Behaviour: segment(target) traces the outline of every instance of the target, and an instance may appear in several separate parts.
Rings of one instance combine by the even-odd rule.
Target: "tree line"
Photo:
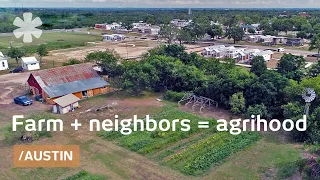
[[[282,57],[278,64],[277,70],[268,70],[265,64],[263,57],[255,57],[252,62],[252,67],[250,71],[244,68],[236,66],[234,59],[206,59],[195,53],[186,53],[184,47],[179,45],[165,45],[151,50],[146,54],[142,60],[138,61],[121,60],[114,52],[96,52],[90,53],[85,60],[98,62],[103,68],[105,74],[109,76],[111,82],[114,85],[135,95],[140,95],[145,90],[158,92],[171,91],[179,93],[192,91],[197,95],[207,97],[219,102],[220,107],[227,109],[236,114],[242,114],[248,118],[253,114],[260,114],[265,118],[269,120],[273,118],[290,118],[296,120],[302,117],[304,110],[304,101],[301,96],[304,88],[309,87],[314,89],[319,95],[320,91],[320,77],[318,74],[320,70],[320,63],[316,64],[309,70],[304,68],[305,61],[303,57],[287,54]],[[299,132],[292,132],[293,139],[299,141],[307,141],[315,143],[320,143],[319,129],[320,125],[318,121],[320,118],[320,99],[318,98],[312,104],[310,108],[309,125],[307,132],[303,133]]]

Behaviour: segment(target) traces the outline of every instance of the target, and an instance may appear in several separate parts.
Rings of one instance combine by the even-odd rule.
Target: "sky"
[[[0,7],[23,7],[43,7],[73,7],[77,8],[81,7],[114,8],[184,8],[188,7],[195,8],[320,8],[320,0],[0,0]]]

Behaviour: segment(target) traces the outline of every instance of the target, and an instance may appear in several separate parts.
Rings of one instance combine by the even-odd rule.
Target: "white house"
[[[250,63],[252,59],[256,56],[262,56],[266,62],[272,59],[273,53],[271,50],[262,51],[258,49],[235,48],[234,46],[225,47],[224,45],[215,45],[217,46],[213,46],[205,47],[201,53],[204,57],[211,57],[220,59],[223,58],[229,58],[237,60],[238,63]]]
[[[33,70],[37,70],[40,69],[40,64],[38,60],[34,57],[24,57],[20,58],[22,59],[22,68],[25,70],[29,70],[29,71]]]
[[[69,112],[73,111],[79,107],[79,105],[78,101],[80,101],[80,99],[74,95],[73,94],[69,94],[58,98],[52,101],[56,102],[55,103],[55,105],[53,105],[53,113],[58,114],[65,114]]]
[[[3,52],[0,52],[0,72],[1,70],[5,70],[9,69],[7,58],[1,53]]]
[[[236,48],[233,46],[226,47],[223,45],[215,45],[217,46],[213,46],[205,47],[203,51],[202,50],[202,55],[206,57],[221,58],[230,58],[234,59],[237,58],[239,53],[245,51],[245,48]]]
[[[113,34],[109,35],[103,35],[103,41],[107,41],[105,42],[110,41],[121,41],[125,39],[125,36],[120,34]]]
[[[262,51],[257,53],[256,55],[258,56],[262,56],[266,62],[267,61],[268,61],[272,59],[274,53],[270,50],[265,50],[267,51]]]
[[[182,28],[187,26],[192,22],[189,20],[183,20],[177,19],[173,19],[170,23],[179,28]]]

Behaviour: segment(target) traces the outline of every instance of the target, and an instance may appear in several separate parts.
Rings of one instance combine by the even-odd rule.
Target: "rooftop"
[[[69,105],[79,101],[80,99],[74,95],[73,94],[69,94],[64,96],[63,96],[54,100],[54,102],[58,104],[59,106],[64,107],[68,106]]]
[[[28,64],[39,63],[39,61],[34,57],[22,57],[21,59],[23,63]]]

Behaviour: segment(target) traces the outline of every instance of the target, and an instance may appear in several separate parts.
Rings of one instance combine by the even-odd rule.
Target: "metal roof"
[[[44,86],[49,86],[56,85],[64,83],[76,81],[93,78],[100,77],[97,73],[92,67],[92,64],[88,63],[83,63],[85,64],[79,64],[54,68],[43,70],[35,71],[31,73],[36,79],[37,75],[43,82]]]
[[[31,74],[37,82],[41,87],[48,95],[51,98],[62,96],[72,93],[84,91],[108,86],[110,84],[102,79],[93,68],[91,63],[87,63],[85,64],[80,64],[49,69],[32,72]]]
[[[79,101],[80,99],[74,95],[73,94],[70,94],[63,96],[54,100],[54,102],[58,104],[59,106],[64,107],[65,107]]]
[[[94,89],[108,86],[110,84],[100,78],[90,78],[92,79],[88,79],[70,82],[57,85],[43,87],[43,90],[52,98],[61,96],[72,93],[90,90],[90,89]]]

